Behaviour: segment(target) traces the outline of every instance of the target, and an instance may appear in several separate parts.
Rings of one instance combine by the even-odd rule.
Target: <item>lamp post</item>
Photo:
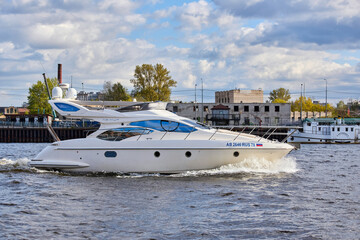
[[[326,93],[325,91],[326,96],[324,97],[326,97],[325,108],[325,115],[327,118],[327,79],[324,79],[326,83]]]
[[[303,84],[301,84],[301,89],[300,104],[300,121],[302,121],[302,88]]]
[[[195,119],[197,122],[197,101],[196,90],[197,84],[195,84],[195,103],[194,101],[195,105]]]
[[[203,105],[203,80],[201,77],[202,87],[202,97],[201,112],[201,123],[204,123],[203,110],[204,110]]]

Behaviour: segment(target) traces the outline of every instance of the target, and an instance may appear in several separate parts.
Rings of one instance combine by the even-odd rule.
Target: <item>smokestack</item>
[[[58,81],[60,85],[62,82],[62,64],[58,64]]]

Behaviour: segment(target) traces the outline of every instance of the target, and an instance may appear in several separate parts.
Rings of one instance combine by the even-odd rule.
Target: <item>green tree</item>
[[[173,80],[169,74],[170,72],[161,64],[157,64],[153,66],[149,64],[144,64],[141,66],[137,65],[135,69],[134,78],[130,80],[134,87],[132,94],[137,99],[145,101],[169,101],[171,93],[171,87],[176,87],[177,82]]]
[[[127,90],[122,84],[118,82],[112,85],[110,81],[106,81],[104,84],[103,88],[104,88],[103,92],[104,96],[104,100],[109,101],[131,101],[131,98]]]
[[[51,106],[48,102],[49,96],[45,85],[43,81],[38,81],[37,83],[32,85],[29,89],[28,101],[29,105],[28,108],[31,114],[44,113],[48,114],[52,114]],[[51,93],[53,88],[58,85],[58,83],[57,78],[53,78],[51,79],[47,78],[47,85],[48,83],[50,93]]]
[[[278,99],[284,100],[285,103],[289,101],[291,97],[290,94],[289,90],[284,88],[279,88],[277,89],[276,89],[271,92],[270,93],[269,100],[274,103],[275,100]]]
[[[342,100],[337,103],[337,106],[334,111],[334,115],[337,116],[344,117],[348,117],[348,107]]]

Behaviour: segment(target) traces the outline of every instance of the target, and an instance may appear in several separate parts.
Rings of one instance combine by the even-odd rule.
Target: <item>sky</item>
[[[197,84],[197,102],[201,101],[201,89],[203,85],[203,102],[215,102],[215,91],[238,89],[263,89],[266,101],[270,91],[282,87],[290,90],[292,100],[300,97],[301,85],[305,86],[305,95],[315,100],[325,102],[326,84],[328,91],[328,102],[335,103],[339,101],[360,100],[360,0],[200,0],[196,1],[162,0],[21,0],[0,0],[0,106],[20,106],[27,101],[28,89],[38,81],[42,81],[42,72],[52,78],[57,76],[57,64],[62,64],[64,82],[72,83],[77,90],[94,91],[102,91],[104,81],[119,82],[131,92],[132,88],[131,82],[136,65],[161,63],[166,67],[177,84],[172,90],[171,100],[195,101],[195,84]]]

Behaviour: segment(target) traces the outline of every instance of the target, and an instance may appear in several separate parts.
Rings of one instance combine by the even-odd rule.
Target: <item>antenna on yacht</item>
[[[44,80],[48,95],[50,101],[52,99],[50,93],[49,87],[47,81],[45,73],[43,73],[43,76]],[[54,119],[55,117],[56,119],[56,114],[53,108],[51,107]]]

